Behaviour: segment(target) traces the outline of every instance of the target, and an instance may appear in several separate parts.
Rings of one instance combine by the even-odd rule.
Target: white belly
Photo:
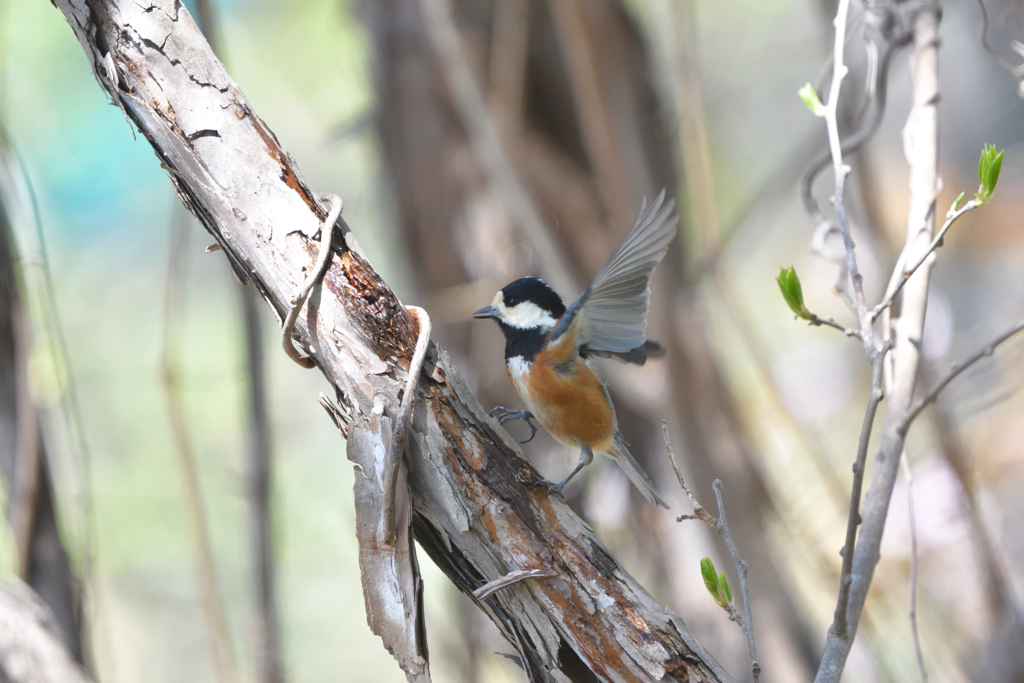
[[[521,356],[515,356],[506,359],[506,363],[510,379],[516,391],[526,405],[528,410],[543,423],[543,416],[537,406],[532,399],[528,385],[528,381],[531,363],[527,361]]]

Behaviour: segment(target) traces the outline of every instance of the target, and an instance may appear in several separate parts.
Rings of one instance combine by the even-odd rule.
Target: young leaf
[[[719,583],[719,577],[710,558],[706,557],[701,560],[701,572],[705,587],[709,593],[718,605],[724,607],[726,603],[725,598],[725,593]]]
[[[807,320],[811,319],[811,314],[806,308],[803,301],[802,288],[794,267],[782,268],[777,278],[777,282],[784,298],[787,304],[797,317]]]
[[[721,572],[718,577],[718,581],[721,592],[727,604],[732,604],[733,600],[732,592],[725,572]]]
[[[808,82],[798,92],[799,96],[814,115],[820,117],[824,116],[825,112],[825,108],[814,89],[812,85]]]
[[[705,585],[709,592],[714,596],[717,592],[718,587],[717,576],[712,560],[707,556],[700,561],[701,572]]]
[[[974,198],[979,205],[987,203],[991,198],[999,178],[1004,151],[997,151],[994,145],[985,145],[980,157],[978,173],[980,184],[979,189]]]

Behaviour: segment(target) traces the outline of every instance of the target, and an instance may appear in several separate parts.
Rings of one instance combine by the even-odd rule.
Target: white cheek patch
[[[501,314],[502,321],[511,326],[521,329],[533,329],[538,328],[546,330],[554,327],[557,321],[553,318],[549,312],[541,308],[533,302],[524,301],[510,308],[501,303],[498,309]]]

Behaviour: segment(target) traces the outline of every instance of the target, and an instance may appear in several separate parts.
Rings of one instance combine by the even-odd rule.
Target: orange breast
[[[577,357],[568,360],[557,348],[542,351],[534,358],[526,383],[529,395],[523,397],[536,417],[554,438],[567,445],[591,447],[596,453],[611,448],[617,428],[614,411],[602,384],[592,370]]]

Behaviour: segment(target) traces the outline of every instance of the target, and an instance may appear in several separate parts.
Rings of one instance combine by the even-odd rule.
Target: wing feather
[[[674,211],[674,200],[666,201],[663,189],[648,209],[643,205],[630,231],[588,288],[570,306],[552,331],[550,339],[553,345],[570,329],[577,329],[576,345],[586,345],[595,356],[605,352],[612,354],[626,354],[644,345],[650,293],[649,282],[651,275],[664,256],[677,230],[677,217]]]

